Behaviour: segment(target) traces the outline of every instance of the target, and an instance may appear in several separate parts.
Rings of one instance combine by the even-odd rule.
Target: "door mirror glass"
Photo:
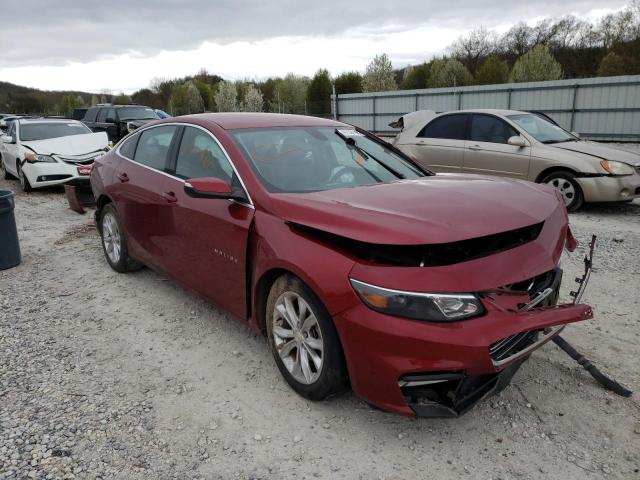
[[[200,198],[208,198],[231,199],[237,198],[236,197],[233,192],[231,185],[225,180],[215,177],[206,177],[187,180],[184,187],[185,193],[193,197]]]
[[[4,135],[2,138],[2,142],[4,143],[13,144],[14,142],[14,141],[13,137],[8,135]]]
[[[525,147],[528,145],[527,144],[524,138],[520,136],[512,136],[508,139],[507,143],[510,145],[520,147]]]

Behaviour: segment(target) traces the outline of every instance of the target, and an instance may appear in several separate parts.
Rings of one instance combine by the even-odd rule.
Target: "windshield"
[[[91,133],[91,129],[80,123],[76,123],[53,122],[49,123],[42,123],[26,124],[20,125],[20,137],[21,141],[32,141],[43,140],[61,137],[85,134]]]
[[[120,120],[124,121],[137,120],[146,120],[157,119],[159,118],[153,109],[145,107],[126,107],[124,108],[119,108],[118,112]]]
[[[332,127],[290,128],[267,128],[239,130],[230,132],[269,192],[306,192],[390,182],[404,178],[413,179],[427,175],[388,149],[350,128],[338,129]]]
[[[537,140],[544,144],[558,143],[579,140],[574,136],[560,127],[553,124],[537,115],[531,114],[518,114],[516,115],[509,115],[508,118]]]

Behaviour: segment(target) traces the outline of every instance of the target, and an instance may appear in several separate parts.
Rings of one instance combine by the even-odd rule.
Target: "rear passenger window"
[[[194,127],[186,127],[181,141],[176,164],[176,175],[185,179],[209,177],[216,177],[231,183],[234,171],[228,159],[218,144],[209,133]]]
[[[96,120],[96,116],[98,111],[98,108],[94,107],[90,108],[89,108],[85,114],[84,120],[87,121],[93,122]]]
[[[130,159],[134,159],[134,155],[136,147],[139,137],[139,135],[134,135],[124,141],[121,147],[119,147],[119,153],[123,156]]]
[[[446,115],[435,119],[425,126],[422,131],[418,134],[418,137],[447,139],[462,140],[466,140],[466,131],[467,115],[457,114],[453,115]]]
[[[160,126],[148,129],[140,133],[139,139],[135,153],[134,160],[139,163],[158,170],[164,170],[167,157],[176,127],[174,126]]]
[[[503,121],[495,117],[488,115],[473,115],[471,124],[470,135],[470,140],[480,142],[501,143],[506,144],[509,138],[518,134],[513,128]]]

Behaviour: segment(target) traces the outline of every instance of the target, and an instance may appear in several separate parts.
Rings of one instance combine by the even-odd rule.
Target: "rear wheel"
[[[32,191],[32,187],[30,184],[28,179],[19,163],[17,163],[17,167],[18,177],[23,192],[30,192]]]
[[[562,195],[567,211],[573,212],[579,209],[584,204],[584,197],[581,188],[575,179],[575,175],[570,172],[562,171],[549,173],[542,181],[543,183],[551,185],[558,189]]]
[[[123,273],[135,270],[141,268],[141,264],[131,258],[128,253],[128,249],[121,222],[117,210],[113,204],[109,203],[102,208],[100,219],[100,231],[102,242],[103,250],[108,263],[117,272]]]
[[[289,385],[300,395],[311,400],[320,400],[344,390],[348,384],[346,368],[339,339],[331,317],[317,297],[302,281],[291,275],[282,275],[272,286],[267,300],[266,317],[268,340],[273,356],[280,371]]]

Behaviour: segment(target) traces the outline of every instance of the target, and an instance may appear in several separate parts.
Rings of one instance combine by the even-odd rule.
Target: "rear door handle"
[[[174,192],[170,191],[168,192],[163,192],[162,196],[166,199],[165,200],[170,203],[174,203],[178,200]]]
[[[125,173],[120,173],[122,174],[118,174],[118,179],[123,183],[128,182],[129,180],[129,178],[127,174]]]
[[[482,147],[478,145],[472,145],[468,147],[470,151],[471,150],[475,150],[473,151],[482,150]]]

